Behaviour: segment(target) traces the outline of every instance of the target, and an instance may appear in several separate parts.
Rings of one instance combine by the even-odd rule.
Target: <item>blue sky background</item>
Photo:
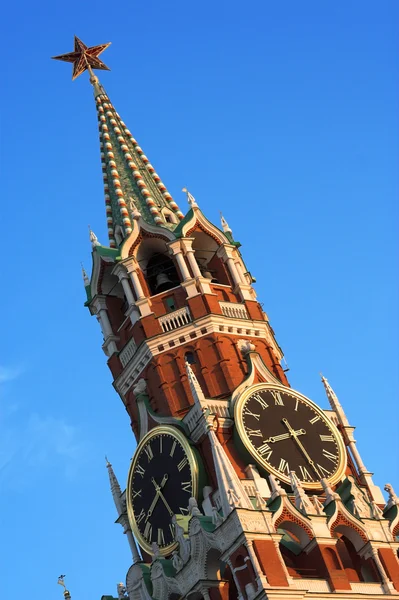
[[[323,406],[327,405],[318,371],[328,376],[356,430],[359,450],[379,486],[391,481],[399,493],[397,434],[398,412],[398,111],[397,2],[270,1],[132,2],[29,2],[23,0],[3,8],[1,128],[3,254],[2,267],[0,391],[0,597],[9,598],[17,588],[32,600],[63,598],[56,576],[66,573],[73,600],[115,593],[116,582],[123,580],[130,562],[128,545],[115,519],[104,460],[106,452],[124,486],[135,443],[122,403],[114,391],[102,351],[99,325],[83,306],[84,296],[79,261],[91,268],[88,222],[104,244],[107,238],[95,108],[87,73],[72,84],[70,65],[49,60],[50,56],[71,51],[75,32],[88,46],[113,41],[103,58],[113,71],[99,75],[113,102],[183,210],[188,209],[181,188],[187,185],[206,215],[217,223],[221,209],[242,246],[243,256],[258,281],[256,288],[288,361],[290,384]]]

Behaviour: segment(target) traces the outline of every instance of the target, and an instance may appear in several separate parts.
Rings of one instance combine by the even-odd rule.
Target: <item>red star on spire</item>
[[[91,47],[87,47],[77,36],[74,36],[74,50],[73,52],[53,57],[53,59],[73,63],[73,68],[72,81],[80,75],[86,70],[96,69],[103,70],[111,70],[97,57],[111,44],[108,43]]]

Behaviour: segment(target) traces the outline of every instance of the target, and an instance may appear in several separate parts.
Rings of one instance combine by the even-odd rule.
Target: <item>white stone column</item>
[[[233,578],[236,585],[237,591],[239,595],[238,598],[238,600],[244,600],[244,598],[241,592],[241,588],[234,569],[232,565],[232,563],[230,559],[227,559],[227,563],[229,566],[232,573]]]
[[[180,272],[184,281],[191,279],[191,276],[182,253],[182,250],[180,240],[172,242],[168,244],[169,248],[171,254],[175,256]]]
[[[378,549],[374,547],[371,547],[371,551],[374,561],[382,579],[384,589],[389,595],[391,591],[391,584],[390,579],[389,579],[381,561],[378,553]]]
[[[140,311],[141,317],[147,316],[152,313],[151,308],[150,301],[145,295],[137,272],[140,268],[135,258],[131,257],[122,263],[126,268],[128,272],[130,277],[136,294],[137,300],[135,303]]]
[[[197,278],[197,277],[201,278],[202,276],[200,269],[195,256],[195,253],[192,247],[193,238],[182,238],[182,244],[189,263],[192,270],[193,276]]]
[[[103,349],[107,356],[111,356],[115,352],[117,352],[116,340],[118,339],[113,333],[108,314],[107,307],[105,297],[101,296],[97,296],[92,302],[93,309],[102,331],[104,340]]]
[[[262,569],[255,552],[253,548],[253,540],[246,540],[245,545],[248,551],[249,556],[252,562],[256,576],[256,580],[258,585],[258,590],[262,588],[265,583],[267,584],[267,579]]]

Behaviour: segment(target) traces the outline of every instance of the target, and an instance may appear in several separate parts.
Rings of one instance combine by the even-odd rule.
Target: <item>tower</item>
[[[118,595],[132,599],[177,599],[326,598],[334,593],[342,598],[372,598],[399,593],[399,574],[396,537],[399,525],[399,500],[390,486],[388,504],[362,461],[344,410],[326,378],[322,378],[330,408],[324,410],[291,388],[280,363],[283,356],[267,317],[258,301],[238,243],[224,218],[219,228],[208,220],[187,188],[188,211],[182,212],[114,107],[91,68],[107,68],[97,57],[107,45],[88,48],[76,37],[74,53],[56,58],[74,63],[74,77],[88,68],[97,108],[109,243],[103,246],[91,231],[93,266],[90,278],[83,272],[87,306],[101,326],[105,352],[115,388],[124,404],[138,445],[130,467],[126,491],[122,492],[111,467],[107,462],[113,498],[131,550],[132,566]]]

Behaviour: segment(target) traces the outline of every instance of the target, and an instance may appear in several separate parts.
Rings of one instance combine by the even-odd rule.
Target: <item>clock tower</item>
[[[83,271],[88,310],[99,322],[103,338],[102,345],[116,390],[125,406],[137,447],[128,471],[126,491],[122,491],[110,463],[106,462],[118,518],[129,543],[133,561],[123,585],[118,585],[118,597],[133,600],[226,600],[277,599],[371,598],[399,594],[398,538],[399,500],[391,486],[387,485],[388,503],[363,463],[344,410],[327,380],[322,377],[327,399],[326,406],[320,408],[312,400],[291,388],[281,364],[283,354],[252,285],[254,281],[231,229],[223,218],[220,224],[211,223],[189,191],[184,188],[188,204],[185,210],[180,209],[111,101],[92,69],[108,69],[98,57],[108,44],[88,48],[76,37],[74,52],[54,58],[73,63],[74,77],[89,69],[97,114],[109,242],[103,245],[91,231],[92,269],[90,277]]]

